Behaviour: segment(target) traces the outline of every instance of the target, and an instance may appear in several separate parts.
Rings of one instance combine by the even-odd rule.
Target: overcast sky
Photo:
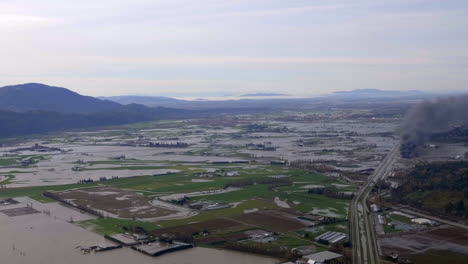
[[[75,1],[53,0],[0,0],[0,86],[19,83],[36,82],[65,87],[86,95],[102,96],[130,94],[196,96],[226,95],[259,92],[275,92],[299,95],[315,95],[340,90],[371,88],[395,90],[458,91],[468,90],[468,0],[462,0],[213,0],[83,0]]]

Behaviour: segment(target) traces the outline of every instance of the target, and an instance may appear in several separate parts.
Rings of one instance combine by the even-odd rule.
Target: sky
[[[88,0],[73,1],[52,0],[0,0],[0,86],[32,82],[65,87],[82,94],[94,96],[136,95],[160,95],[180,97],[189,96],[204,97],[263,92],[287,93],[298,96],[313,96],[337,91],[358,89],[417,90],[434,92],[455,91],[468,91],[468,1],[462,0],[210,0]]]

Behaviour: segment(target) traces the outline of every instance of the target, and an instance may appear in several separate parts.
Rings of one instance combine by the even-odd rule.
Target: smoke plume
[[[408,158],[414,157],[416,154],[415,152],[417,147],[427,142],[433,134],[446,132],[452,129],[456,123],[463,123],[468,121],[468,95],[462,95],[458,96],[439,98],[435,100],[423,102],[408,112],[399,130],[401,135],[401,153],[403,157]]]

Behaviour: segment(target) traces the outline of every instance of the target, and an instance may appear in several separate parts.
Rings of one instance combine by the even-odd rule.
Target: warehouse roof
[[[304,258],[318,262],[323,262],[327,260],[335,259],[341,257],[342,257],[342,255],[332,252],[328,251],[324,251],[322,252],[316,253],[304,256],[302,257]]]

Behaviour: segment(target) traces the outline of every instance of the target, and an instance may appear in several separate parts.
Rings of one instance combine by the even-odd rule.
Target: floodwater
[[[65,263],[70,264],[96,263],[103,264],[127,264],[132,263],[147,264],[199,264],[214,263],[237,264],[268,264],[279,263],[277,259],[231,251],[203,248],[195,248],[171,253],[157,257],[151,257],[126,247],[109,251],[97,253],[82,254],[77,247],[81,246],[86,247],[101,245],[114,245],[114,243],[107,240],[102,236],[60,219],[41,213],[19,216],[9,217],[0,212],[0,262],[11,264],[61,264]]]
[[[102,177],[127,177],[164,174],[177,171],[159,167],[171,165],[160,162],[173,161],[183,163],[208,163],[218,161],[234,161],[239,160],[238,154],[246,154],[259,158],[296,160],[300,159],[319,160],[334,160],[355,166],[340,168],[344,170],[351,170],[373,168],[378,164],[382,156],[394,143],[396,139],[375,135],[378,133],[394,131],[395,123],[379,122],[366,123],[359,120],[342,120],[334,122],[272,122],[280,126],[287,126],[290,130],[284,133],[258,132],[244,135],[240,138],[232,138],[231,133],[236,133],[240,131],[238,126],[227,127],[222,130],[214,130],[198,127],[187,127],[150,130],[139,130],[139,134],[156,141],[159,136],[177,135],[179,141],[187,142],[191,145],[187,148],[154,148],[121,146],[117,145],[130,140],[124,130],[111,131],[112,135],[105,135],[110,131],[83,133],[76,134],[79,140],[68,141],[73,138],[71,134],[65,138],[54,138],[56,143],[44,144],[50,147],[56,147],[66,150],[66,152],[41,153],[28,151],[19,151],[16,155],[46,155],[47,159],[39,162],[30,168],[0,168],[0,175],[16,175],[9,187],[23,187],[43,185],[53,185],[75,183],[81,180],[89,179],[98,180]],[[155,162],[143,163],[139,166],[152,166],[152,169],[123,169],[115,170],[116,167],[135,166],[139,164],[105,164],[90,166],[86,166],[86,170],[73,170],[75,166],[84,167],[76,163],[79,159],[85,162],[100,161],[107,161],[119,155],[124,155],[129,159]],[[249,143],[263,143],[271,142],[273,146],[277,147],[277,151],[264,151],[247,149],[245,145]],[[0,155],[7,154],[11,155],[10,151],[20,147],[29,147],[41,141],[34,140],[25,142],[14,147],[0,147]],[[182,132],[194,132],[199,129],[205,130],[202,135],[196,134],[178,135]],[[214,148],[210,155],[197,155],[198,151],[204,151],[208,148]],[[310,145],[299,143],[311,140],[316,143]],[[347,136],[348,132],[356,133],[354,136]],[[191,151],[196,154],[189,155],[186,151]],[[223,136],[213,138],[214,134]],[[323,149],[329,149],[334,150],[328,152]],[[352,155],[345,151],[352,151]],[[364,146],[373,146],[368,149]],[[18,171],[23,173],[11,173]],[[134,140],[139,138],[135,136]]]

